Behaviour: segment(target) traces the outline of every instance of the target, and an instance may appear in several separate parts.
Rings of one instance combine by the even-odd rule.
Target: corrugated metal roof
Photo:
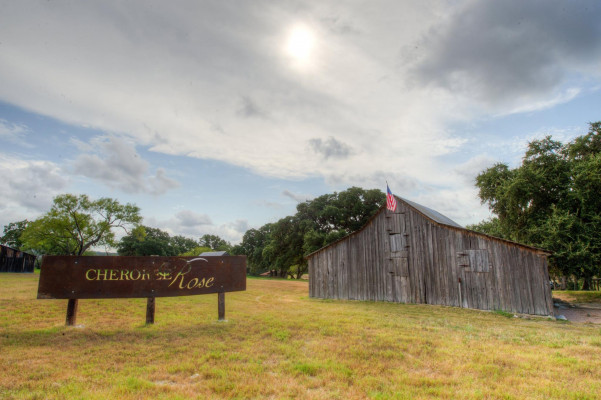
[[[215,256],[225,256],[229,255],[227,251],[217,251],[213,252],[204,252],[199,255],[200,256],[210,256],[208,257]]]
[[[408,204],[427,217],[440,224],[456,228],[491,239],[533,250],[550,255],[552,252],[544,249],[532,246],[493,236],[480,232],[468,229],[459,225],[447,217],[434,210],[416,203],[397,196],[394,197]]]
[[[460,228],[464,228],[463,227],[444,215],[434,210],[420,204],[413,202],[401,197],[397,196],[397,198],[410,205],[416,209],[427,217],[441,224],[452,226]]]

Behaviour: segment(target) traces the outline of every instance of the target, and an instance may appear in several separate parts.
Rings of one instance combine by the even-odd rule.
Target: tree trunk
[[[296,279],[301,279],[302,277],[306,272],[308,267],[299,265]]]
[[[582,290],[591,290],[591,277],[584,277],[583,280],[583,285]]]

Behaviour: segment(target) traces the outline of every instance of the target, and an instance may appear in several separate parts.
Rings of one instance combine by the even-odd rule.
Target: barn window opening
[[[390,249],[391,253],[400,252],[402,249],[402,235],[400,234],[391,234],[390,237]]]
[[[402,257],[407,255],[408,245],[407,234],[394,233],[389,235],[390,258]]]

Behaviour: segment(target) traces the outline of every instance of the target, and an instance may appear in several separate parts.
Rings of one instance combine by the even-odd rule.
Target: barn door
[[[484,249],[479,249],[475,250],[463,250],[457,254],[457,265],[459,269],[458,274],[461,293],[461,306],[467,308],[490,310],[493,306],[492,300],[491,273],[491,265],[488,250]]]
[[[388,247],[388,263],[387,286],[386,300],[396,302],[409,302],[409,246],[408,235],[405,222],[405,213],[389,213],[387,217]]]

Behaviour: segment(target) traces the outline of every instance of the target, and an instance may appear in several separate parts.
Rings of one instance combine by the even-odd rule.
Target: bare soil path
[[[556,317],[562,315],[566,317],[569,321],[583,323],[601,324],[601,303],[596,302],[594,303],[574,303],[558,298],[554,296],[555,314]]]

